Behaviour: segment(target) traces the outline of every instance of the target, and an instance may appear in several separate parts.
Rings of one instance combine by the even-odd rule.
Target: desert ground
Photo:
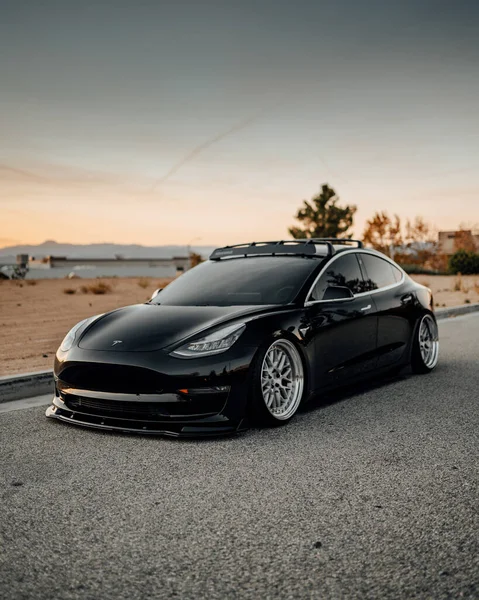
[[[68,280],[64,279],[12,281],[0,281],[0,375],[6,375],[52,369],[55,354],[60,342],[71,327],[79,321],[93,315],[100,314],[125,305],[146,302],[155,289],[168,285],[170,279],[163,280],[143,278],[113,278],[99,280],[78,279]],[[101,283],[107,286],[103,294],[95,294],[92,290],[101,291]]]
[[[167,284],[171,280],[163,280],[143,278],[112,278],[114,279],[92,280],[81,279],[73,280],[0,281],[0,375],[7,375],[52,369],[55,352],[64,336],[73,325],[84,318],[130,304],[145,302],[154,290]],[[479,276],[437,276],[421,275],[413,278],[432,289],[436,307],[446,307],[479,302]],[[93,293],[101,291],[106,293]]]

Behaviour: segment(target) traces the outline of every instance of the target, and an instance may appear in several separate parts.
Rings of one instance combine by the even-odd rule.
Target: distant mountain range
[[[61,243],[49,240],[37,245],[19,245],[0,248],[0,257],[13,256],[20,254],[27,254],[36,258],[47,256],[65,256],[75,258],[114,258],[118,256],[125,258],[170,258],[174,256],[186,256],[188,248],[186,244],[182,245],[144,246],[136,244],[127,245],[108,243],[80,245]],[[203,246],[191,245],[189,249],[207,258],[216,246]]]

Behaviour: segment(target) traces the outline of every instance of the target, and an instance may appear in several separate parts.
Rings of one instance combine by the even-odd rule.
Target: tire
[[[420,319],[415,329],[411,357],[411,368],[414,373],[423,374],[431,372],[437,365],[439,354],[439,343],[437,322],[434,316],[429,313],[424,313]]]
[[[250,405],[253,422],[258,425],[269,426],[281,426],[289,422],[295,415],[305,395],[305,382],[304,365],[300,354],[294,343],[288,339],[281,337],[268,342],[255,358],[252,369],[250,396]]]

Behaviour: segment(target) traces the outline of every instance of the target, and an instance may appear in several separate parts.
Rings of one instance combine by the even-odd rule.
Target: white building
[[[29,256],[27,279],[39,279],[64,278],[73,273],[82,278],[113,277],[143,277],[166,278],[175,276],[189,268],[189,257],[157,258],[114,258],[110,259],[100,258],[70,258],[63,256],[49,256],[39,259]],[[22,259],[18,255],[17,262]]]
[[[456,239],[460,236],[464,239],[470,241],[475,244],[476,252],[479,252],[479,232],[470,230],[464,230],[460,231],[439,231],[438,236],[439,250],[447,256],[450,256],[457,251]]]

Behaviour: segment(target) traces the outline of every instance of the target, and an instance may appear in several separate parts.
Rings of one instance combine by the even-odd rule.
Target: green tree
[[[343,207],[338,205],[339,198],[334,190],[326,184],[321,185],[321,192],[309,201],[303,201],[303,206],[297,212],[295,218],[302,224],[298,227],[293,226],[289,228],[289,232],[295,239],[308,238],[351,238],[351,234],[347,234],[353,224],[353,218],[357,208],[355,205],[347,205]]]
[[[464,275],[471,274],[479,274],[479,254],[472,251],[468,251],[464,249],[458,249],[449,259],[449,271],[455,274],[460,273]]]

